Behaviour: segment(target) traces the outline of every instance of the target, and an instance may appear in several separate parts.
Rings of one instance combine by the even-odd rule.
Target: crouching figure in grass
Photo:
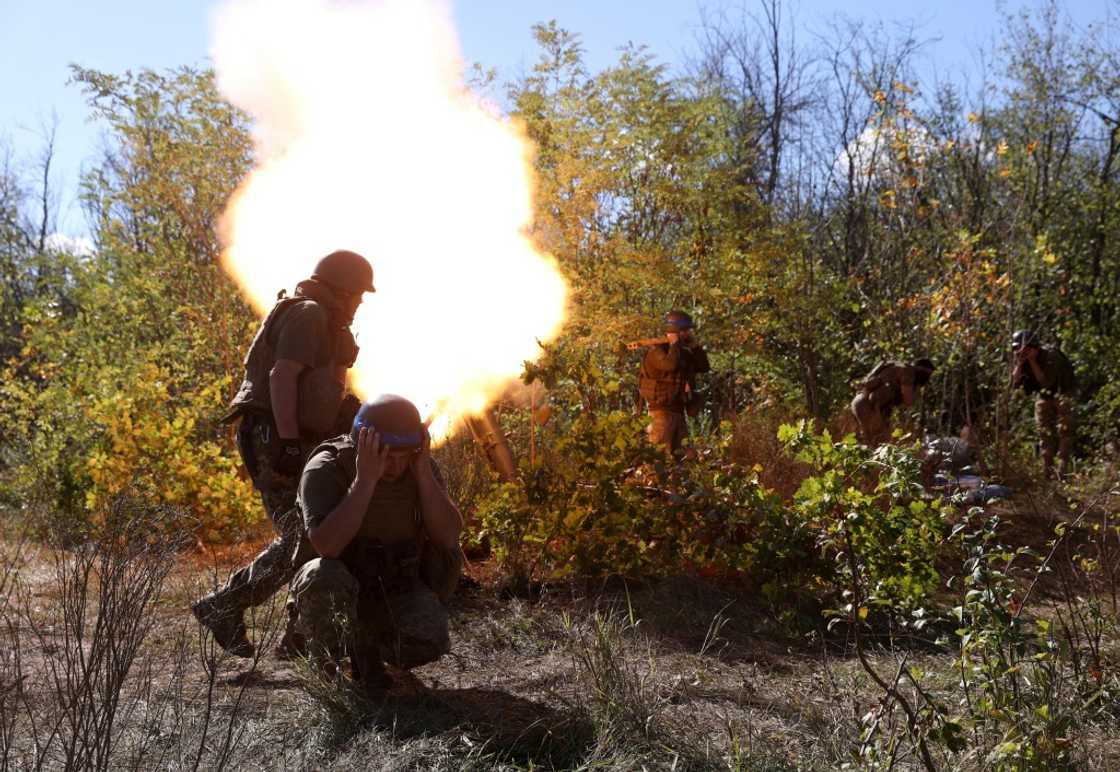
[[[310,541],[319,556],[301,567],[291,583],[293,624],[313,662],[328,671],[335,670],[344,657],[349,657],[353,674],[369,692],[381,690],[393,685],[385,664],[406,670],[431,662],[450,651],[446,604],[457,585],[463,563],[459,540],[463,522],[459,510],[448,496],[440,472],[430,456],[430,438],[415,406],[401,396],[383,395],[361,406],[350,433],[322,443],[313,451],[302,473],[297,500]]]

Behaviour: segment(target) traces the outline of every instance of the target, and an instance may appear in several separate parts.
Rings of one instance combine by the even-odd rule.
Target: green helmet
[[[366,259],[357,253],[346,250],[337,250],[320,259],[314,268],[311,278],[326,284],[336,290],[349,293],[362,292],[375,292],[372,267]]]
[[[377,432],[380,436],[382,444],[394,448],[417,448],[423,443],[423,426],[418,410],[412,402],[401,396],[390,394],[384,394],[362,404],[352,424],[351,437],[356,441],[360,428],[367,428]]]

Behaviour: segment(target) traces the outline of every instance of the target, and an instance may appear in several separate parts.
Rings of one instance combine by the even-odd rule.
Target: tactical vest
[[[899,375],[899,369],[905,366],[894,362],[883,361],[879,363],[865,378],[861,385],[861,390],[868,396],[875,407],[881,409],[890,410],[902,404],[902,394]]]
[[[357,353],[357,347],[349,330],[341,327],[329,330],[324,342],[326,365],[306,369],[300,374],[298,397],[300,434],[311,438],[321,437],[329,433],[335,423],[345,392],[345,372],[353,363]],[[299,295],[279,299],[259,329],[244,360],[245,376],[237,394],[230,404],[229,419],[247,412],[261,412],[271,414],[269,377],[276,360],[274,351],[276,327],[285,314],[298,304],[320,302],[311,297]]]
[[[691,358],[682,360],[682,366],[672,373],[655,373],[646,366],[645,358],[639,371],[638,386],[640,395],[651,410],[683,410],[690,401],[690,392],[695,392],[694,381],[695,375],[691,370]]]
[[[1027,394],[1037,394],[1043,398],[1049,399],[1058,394],[1071,395],[1075,393],[1077,385],[1075,372],[1069,359],[1059,349],[1042,349],[1040,353],[1040,360],[1039,365],[1050,385],[1043,387],[1034,376],[1033,370],[1028,363],[1023,363],[1022,370],[1022,378],[1019,384]]]
[[[375,575],[381,578],[415,574],[415,567],[419,557],[421,530],[419,489],[411,473],[406,472],[396,481],[379,480],[376,485],[359,530],[340,557],[352,574],[362,582]],[[348,435],[343,435],[319,444],[312,452],[311,457],[325,452],[332,460],[330,467],[335,473],[342,490],[348,490],[356,475],[356,447]]]

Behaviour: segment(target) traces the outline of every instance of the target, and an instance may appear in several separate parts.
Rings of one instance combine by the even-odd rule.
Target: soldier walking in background
[[[350,432],[316,447],[303,472],[297,501],[311,543],[320,556],[301,566],[290,585],[295,607],[293,628],[306,639],[307,651],[317,665],[331,673],[348,653],[354,677],[369,690],[378,691],[389,684],[385,663],[407,670],[436,660],[450,649],[446,604],[457,585],[463,562],[459,541],[463,518],[449,497],[437,466],[430,456],[430,437],[414,405],[400,396],[385,395],[362,405]]]
[[[1064,477],[1069,471],[1074,439],[1074,425],[1072,401],[1076,386],[1076,377],[1070,360],[1059,350],[1042,348],[1034,335],[1025,329],[1014,333],[1012,343],[1015,354],[1015,363],[1012,375],[1012,385],[1028,394],[1035,394],[1035,421],[1039,435],[1044,474],[1048,477],[1053,477],[1053,462],[1056,451],[1060,456],[1060,475]]]
[[[236,440],[244,464],[278,535],[250,564],[233,573],[226,584],[191,605],[193,614],[211,631],[220,647],[238,656],[251,657],[255,649],[246,634],[244,611],[265,601],[290,580],[299,562],[297,555],[303,532],[295,501],[300,475],[308,452],[321,440],[347,429],[357,407],[356,397],[345,395],[346,372],[354,363],[358,350],[349,328],[364,292],[374,292],[372,267],[363,257],[351,251],[336,251],[319,260],[310,279],[298,283],[293,297],[281,297],[261,325],[246,357],[244,379],[226,420],[240,420]]]
[[[858,423],[860,440],[867,445],[873,447],[885,442],[891,435],[891,414],[896,407],[912,405],[918,390],[927,384],[936,366],[927,358],[918,358],[908,365],[897,362],[884,362],[875,367],[865,379],[851,404],[851,409]]]
[[[666,446],[671,452],[678,451],[687,434],[686,410],[693,414],[700,407],[701,399],[696,389],[695,375],[710,372],[710,365],[705,351],[693,334],[694,325],[690,316],[681,310],[669,311],[665,318],[665,341],[652,346],[643,357],[639,373],[639,396],[648,407],[652,420],[648,430],[650,442]]]

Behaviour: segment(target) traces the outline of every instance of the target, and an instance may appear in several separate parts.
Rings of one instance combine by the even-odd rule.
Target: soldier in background
[[[891,433],[890,418],[895,407],[912,405],[918,391],[928,383],[935,367],[929,358],[919,358],[908,365],[897,362],[884,362],[877,365],[865,379],[851,404],[851,409],[858,423],[860,440],[867,445],[873,447],[887,440]]]
[[[1076,386],[1076,377],[1070,360],[1059,350],[1042,348],[1034,335],[1025,329],[1014,333],[1012,343],[1015,354],[1015,363],[1012,375],[1012,385],[1028,394],[1035,394],[1035,420],[1039,434],[1044,473],[1048,477],[1053,477],[1053,462],[1056,451],[1060,456],[1060,475],[1065,476],[1069,471],[1074,438],[1074,426],[1072,401]]]
[[[690,316],[683,311],[673,310],[665,316],[665,341],[649,347],[641,363],[638,382],[640,398],[648,407],[652,420],[648,430],[650,442],[666,446],[671,452],[678,451],[687,434],[686,411],[693,413],[699,409],[702,400],[696,390],[695,375],[710,372],[710,365],[705,351],[693,334],[694,325]]]
[[[303,472],[297,502],[311,543],[320,556],[300,567],[291,585],[295,608],[293,627],[304,638],[311,659],[330,674],[348,654],[354,677],[373,692],[391,685],[385,664],[407,670],[435,660],[450,650],[446,604],[457,585],[464,561],[458,544],[463,519],[448,495],[438,468],[430,455],[430,437],[414,405],[401,396],[383,395],[361,406],[350,433],[328,440],[315,449]]]
[[[308,452],[321,440],[347,429],[357,407],[356,397],[344,395],[346,372],[354,363],[358,350],[349,328],[364,292],[374,292],[372,267],[363,257],[351,251],[336,251],[319,260],[310,279],[298,283],[293,297],[281,296],[259,329],[245,359],[245,378],[231,405],[227,421],[239,420],[236,443],[244,463],[278,535],[250,564],[233,573],[226,584],[191,605],[195,617],[211,631],[220,647],[238,656],[251,657],[255,651],[245,632],[244,611],[265,601],[290,580],[300,560],[297,555],[303,532],[295,501],[300,475]],[[282,647],[292,643],[286,632]]]

